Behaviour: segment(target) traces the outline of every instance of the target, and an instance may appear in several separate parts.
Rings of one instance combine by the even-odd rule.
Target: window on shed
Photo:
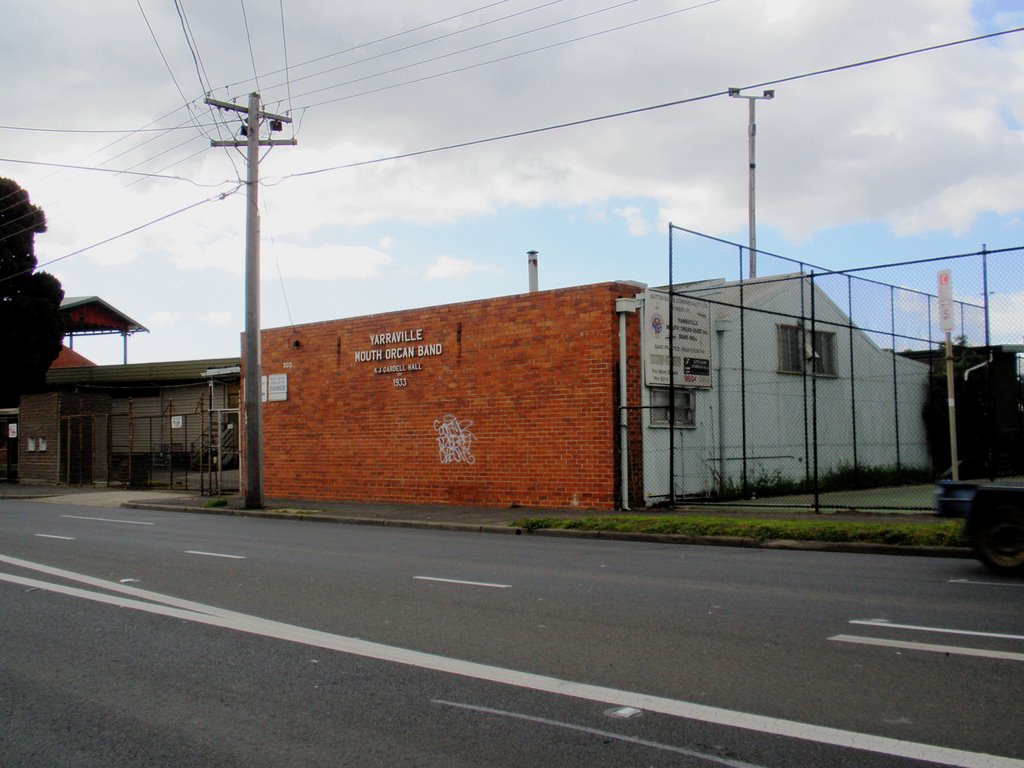
[[[674,393],[675,427],[695,427],[696,402],[695,391],[686,389],[676,389]],[[653,388],[650,390],[651,396],[650,423],[653,426],[670,426],[670,390],[666,388]]]
[[[815,331],[813,348],[810,342],[810,335],[799,326],[777,325],[779,371],[785,373],[802,373],[804,369],[804,360],[814,359],[813,373],[823,376],[837,376],[836,357],[836,333],[825,331]]]

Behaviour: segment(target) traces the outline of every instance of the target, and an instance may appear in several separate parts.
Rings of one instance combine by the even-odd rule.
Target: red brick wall
[[[22,396],[19,403],[19,480],[24,483],[58,484],[59,480],[58,462],[60,447],[59,443],[60,417],[60,393],[45,393]],[[46,451],[38,451],[40,438],[46,440]],[[33,441],[34,451],[28,451],[29,439]]]
[[[264,484],[267,497],[538,507],[614,508],[617,503],[618,324],[614,299],[638,293],[635,285],[609,283],[263,331],[263,375],[288,374],[287,401],[264,403]],[[630,398],[639,403],[638,328],[635,314],[629,318]],[[413,357],[357,361],[356,352],[374,354],[411,347]],[[413,341],[373,340],[371,335],[409,330]],[[450,437],[445,463],[439,445],[439,429]],[[441,345],[441,354],[419,356],[419,346]],[[407,365],[405,372],[374,372],[392,365]]]
[[[19,406],[19,481],[26,483],[57,484],[70,481],[74,484],[94,481],[92,469],[103,470],[95,480],[105,480],[107,418],[110,412],[110,396],[102,394],[83,394],[67,392],[52,392],[21,396]],[[33,441],[35,450],[28,451],[29,438]],[[46,443],[46,451],[40,450],[42,438]],[[68,424],[69,417],[76,417],[72,424]],[[70,433],[70,445],[64,444]],[[93,454],[98,449],[102,455]]]

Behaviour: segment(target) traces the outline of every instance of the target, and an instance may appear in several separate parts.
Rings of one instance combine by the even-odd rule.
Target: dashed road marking
[[[505,584],[471,581],[437,577],[421,576],[413,576],[414,580],[419,580],[469,586],[486,587],[491,588],[506,589],[511,588],[511,585]]]
[[[245,556],[202,551],[188,550],[184,552],[188,554],[229,559],[247,559]]]
[[[150,526],[157,525],[153,522],[118,519],[114,519],[95,517],[72,515],[61,515],[62,518],[114,523],[115,523]]]
[[[837,635],[827,638],[832,641],[919,651],[978,657],[1024,662],[1024,654],[1020,653],[954,646],[901,641],[878,638],[848,635]]]

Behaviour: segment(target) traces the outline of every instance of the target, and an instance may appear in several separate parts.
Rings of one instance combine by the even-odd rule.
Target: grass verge
[[[907,523],[903,524],[806,520],[767,520],[712,517],[636,516],[622,516],[573,518],[528,518],[515,521],[512,525],[531,531],[541,529],[559,529],[677,535],[693,537],[741,537],[765,541],[782,539],[799,541],[848,542],[917,546],[961,547],[969,544],[962,535],[960,523],[955,521],[924,524]]]

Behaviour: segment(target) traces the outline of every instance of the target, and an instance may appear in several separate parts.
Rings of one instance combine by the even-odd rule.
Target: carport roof
[[[138,332],[148,332],[148,329],[112,306],[97,296],[86,296],[84,297],[66,297],[61,301],[60,311],[65,320],[66,333],[73,335],[102,334],[116,334],[128,335]]]

